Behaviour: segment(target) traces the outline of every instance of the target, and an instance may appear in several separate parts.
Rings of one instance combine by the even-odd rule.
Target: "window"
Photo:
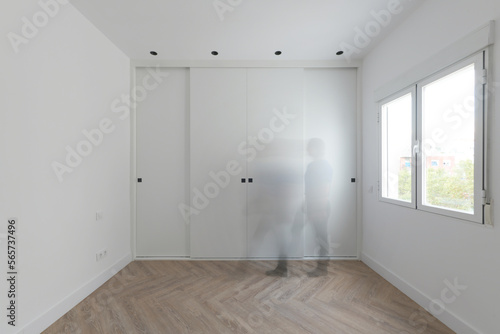
[[[381,160],[380,191],[381,200],[430,212],[446,215],[479,223],[483,223],[483,202],[484,120],[486,88],[485,68],[486,50],[445,69],[432,76],[418,82],[407,90],[383,100],[380,109],[380,156]]]
[[[412,165],[413,156],[412,151],[414,140],[413,124],[414,112],[414,89],[411,91],[406,91],[396,97],[382,104],[381,113],[381,151],[382,155],[381,162],[382,166],[381,185],[382,197],[390,201],[400,201],[410,206],[414,206],[414,202],[413,192],[415,175]]]

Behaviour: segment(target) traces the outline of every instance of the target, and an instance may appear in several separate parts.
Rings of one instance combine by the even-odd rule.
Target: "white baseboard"
[[[17,333],[30,334],[39,334],[57,320],[88,296],[132,261],[132,255],[129,253],[100,274],[83,285],[43,314],[26,325],[26,326]]]
[[[283,259],[293,261],[302,261],[325,260],[359,260],[358,256],[332,256],[320,257],[316,256],[296,257],[287,258],[271,257],[233,257],[235,258],[227,257],[196,257],[182,256],[178,257],[166,256],[136,256],[135,260],[142,261],[170,260],[181,261],[268,261],[266,260],[273,261]]]
[[[361,261],[397,288],[422,307],[430,312],[429,307],[432,303],[433,298],[431,298],[421,291],[407,282],[402,278],[388,269],[378,262],[366,254],[362,253]],[[435,317],[454,331],[459,334],[482,334],[470,325],[447,309],[445,309],[439,314],[433,314]],[[415,328],[419,328],[417,323]]]

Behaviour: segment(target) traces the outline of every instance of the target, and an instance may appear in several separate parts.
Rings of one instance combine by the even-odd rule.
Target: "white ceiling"
[[[386,9],[393,0],[71,0],[72,4],[79,10],[116,45],[132,59],[201,60],[223,59],[228,60],[345,60],[345,56],[336,56],[336,52],[340,50],[341,43],[346,43],[354,46],[355,28],[364,29],[376,20],[371,13]],[[425,0],[400,0],[403,12],[392,16],[391,21],[371,42],[352,58],[361,58]],[[148,54],[152,50],[159,52],[156,58]],[[210,54],[213,50],[220,52],[216,58]],[[273,53],[278,50],[283,51],[282,55],[278,57]],[[215,8],[216,3],[220,6],[219,13]]]

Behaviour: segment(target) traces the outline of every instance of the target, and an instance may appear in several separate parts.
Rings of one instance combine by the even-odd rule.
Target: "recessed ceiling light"
[[[157,56],[159,54],[155,51],[150,51],[150,54],[154,56]]]
[[[279,55],[278,56],[282,54],[282,52],[281,51],[277,51],[276,50],[275,55]]]
[[[335,54],[339,56],[344,54],[344,51],[339,51]]]
[[[212,51],[211,53],[212,55],[217,56],[218,54],[218,52],[216,51]]]

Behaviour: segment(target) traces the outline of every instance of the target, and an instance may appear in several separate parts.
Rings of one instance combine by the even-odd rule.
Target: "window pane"
[[[475,69],[473,64],[422,87],[422,128],[423,152],[422,156],[423,186],[423,205],[443,208],[474,214],[474,157],[475,111]]]
[[[407,202],[412,202],[412,111],[412,94],[410,93],[382,106],[382,189],[382,196],[386,198],[399,200]]]

